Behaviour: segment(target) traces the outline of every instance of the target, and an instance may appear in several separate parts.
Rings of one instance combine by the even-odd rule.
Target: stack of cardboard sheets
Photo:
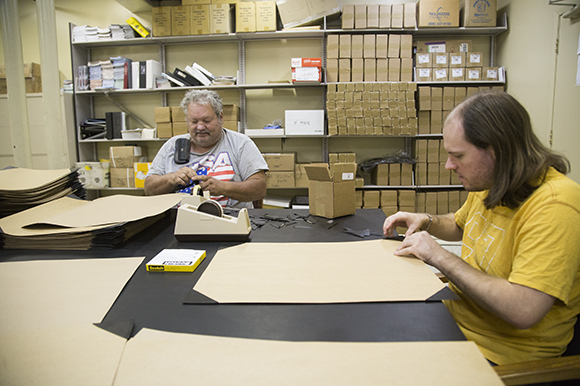
[[[11,168],[0,170],[0,218],[40,205],[65,196],[72,195],[82,198],[86,197],[86,192],[79,180],[79,176],[77,170],[64,169],[54,170],[37,170],[21,168]]]
[[[85,250],[99,248],[114,248],[162,218],[166,212],[180,202],[181,194],[167,194],[153,197],[117,195],[99,198],[93,201],[89,201],[68,197],[63,197],[4,218],[0,219],[0,247],[7,249],[41,249],[64,250]]]

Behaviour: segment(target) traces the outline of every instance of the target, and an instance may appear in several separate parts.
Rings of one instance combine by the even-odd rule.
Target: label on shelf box
[[[292,68],[292,82],[320,82],[321,78],[322,72],[320,67],[305,67],[301,68]]]
[[[321,58],[292,58],[291,61],[291,67],[294,68],[299,67],[297,68],[304,67],[322,67],[322,62]]]

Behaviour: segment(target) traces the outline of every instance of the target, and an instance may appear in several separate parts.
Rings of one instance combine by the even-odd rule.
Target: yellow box
[[[171,9],[171,32],[173,36],[185,36],[190,35],[191,31],[191,11],[189,6],[172,6]]]
[[[232,8],[230,4],[210,4],[210,34],[225,34],[233,32],[233,25]]]
[[[138,188],[143,188],[145,179],[150,166],[151,166],[151,162],[143,163],[145,162],[140,162],[138,163],[134,163],[134,168],[133,166],[134,173],[134,177],[135,187]]]
[[[209,4],[203,4],[199,5],[194,5],[190,6],[191,12],[191,35],[199,35],[210,34],[210,8]]]
[[[276,20],[276,1],[255,1],[256,13],[255,12],[256,19],[256,31],[277,31]]]
[[[157,37],[166,36],[171,36],[171,7],[152,7],[152,26],[153,36]]]

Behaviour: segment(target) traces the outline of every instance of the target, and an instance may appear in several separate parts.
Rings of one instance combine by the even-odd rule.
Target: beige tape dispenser
[[[246,241],[249,237],[251,230],[251,225],[246,207],[239,211],[238,217],[229,216],[224,214],[222,206],[216,201],[210,199],[209,192],[203,192],[197,184],[189,195],[183,195],[180,207],[178,209],[174,234],[178,241]]]

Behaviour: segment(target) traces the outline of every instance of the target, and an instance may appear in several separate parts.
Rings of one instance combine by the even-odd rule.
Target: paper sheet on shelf
[[[271,385],[275,384],[302,385],[356,385],[360,384],[427,385],[433,386],[444,385],[489,386],[504,385],[473,342],[375,342],[371,343],[335,342],[297,342],[258,340],[173,333],[144,329],[127,343],[115,382],[115,386],[172,384],[176,385],[194,383],[203,385],[232,384]]]
[[[111,385],[126,342],[125,339],[97,327],[93,323],[100,322],[144,257],[130,258],[12,262],[0,262],[0,310],[0,372],[3,383],[12,384],[72,385]]]
[[[421,260],[410,257],[397,257],[392,254],[400,242],[391,240],[372,240],[368,241],[333,243],[246,243],[218,251],[193,289],[219,303],[329,303],[425,300],[446,287]]]

